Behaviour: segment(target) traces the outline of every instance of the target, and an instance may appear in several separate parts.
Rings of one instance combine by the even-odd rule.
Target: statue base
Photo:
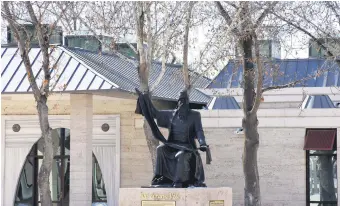
[[[232,206],[232,189],[227,187],[211,188],[201,188],[203,187],[195,188],[147,188],[120,188],[119,195],[119,206]]]

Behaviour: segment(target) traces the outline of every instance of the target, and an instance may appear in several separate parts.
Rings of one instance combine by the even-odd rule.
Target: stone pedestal
[[[120,188],[119,197],[119,206],[232,206],[232,189],[227,187],[221,187],[219,188]]]

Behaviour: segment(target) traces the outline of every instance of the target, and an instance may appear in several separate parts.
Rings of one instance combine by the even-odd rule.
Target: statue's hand
[[[137,88],[135,88],[137,94],[142,94],[142,92]]]
[[[140,95],[148,95],[148,91],[146,92],[142,92],[137,88],[135,88],[137,94]]]
[[[207,150],[207,145],[200,145],[200,148],[199,149],[204,152]]]

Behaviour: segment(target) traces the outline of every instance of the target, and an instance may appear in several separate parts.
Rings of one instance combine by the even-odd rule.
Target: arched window
[[[53,206],[69,206],[70,174],[70,129],[61,128],[52,130],[52,138],[55,146],[54,151],[54,157],[50,179],[50,187]],[[43,146],[43,139],[40,139],[32,148],[27,157],[18,180],[17,188],[14,203],[15,206],[41,206],[40,201],[38,183],[37,185],[39,169],[42,163],[43,158],[42,154]],[[106,202],[106,192],[104,183],[99,165],[94,155],[93,156],[93,179],[92,183],[93,193],[93,205],[100,206],[100,204],[103,206],[107,205]]]

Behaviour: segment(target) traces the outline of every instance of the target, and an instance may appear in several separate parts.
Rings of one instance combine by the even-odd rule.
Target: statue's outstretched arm
[[[148,100],[149,102],[150,108],[149,108],[154,119],[155,118],[156,118],[160,116],[161,112],[161,111],[156,108],[153,104],[151,100],[149,95],[147,95]]]
[[[150,98],[150,94],[148,93],[143,93],[136,89],[136,91],[139,96],[140,97],[144,97],[141,99],[144,99],[146,103],[146,108],[143,109],[147,109],[152,116],[153,119],[154,117],[157,121],[158,126],[161,127],[168,128],[169,126],[172,113],[172,111],[164,110],[158,110],[153,104]],[[141,114],[141,108],[139,108],[139,104],[137,101],[137,106],[136,113]]]

